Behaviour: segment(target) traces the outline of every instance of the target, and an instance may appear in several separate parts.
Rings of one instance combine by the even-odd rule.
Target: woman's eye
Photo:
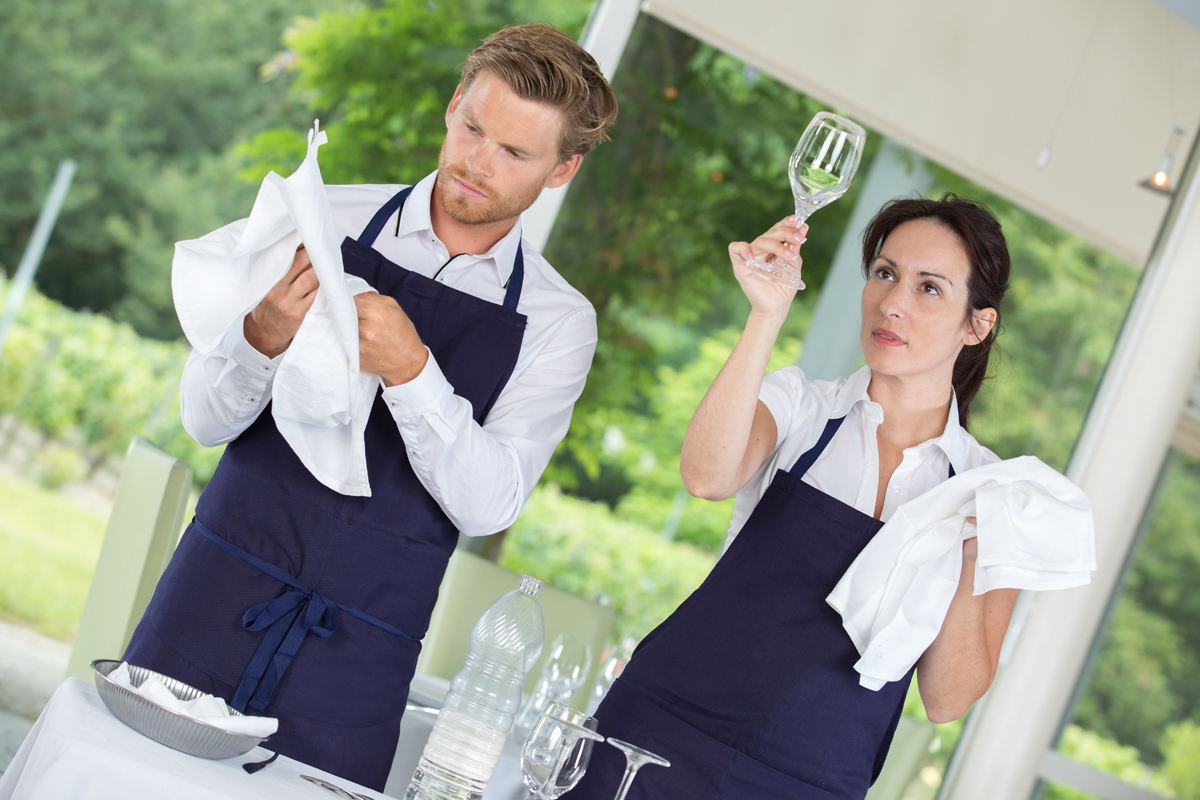
[[[875,273],[876,277],[885,280],[890,280],[892,277],[891,271],[887,268],[883,267],[878,267],[880,268],[876,268]]]
[[[928,294],[935,295],[939,295],[940,293],[939,287],[931,283],[926,283],[922,285],[922,290]]]

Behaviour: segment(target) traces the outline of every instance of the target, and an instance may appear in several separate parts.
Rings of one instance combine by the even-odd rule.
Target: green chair
[[[469,649],[470,633],[479,616],[502,595],[519,587],[520,576],[474,554],[459,549],[451,556],[417,666],[417,671],[447,679],[452,678],[462,665]],[[545,621],[545,645],[542,656],[530,672],[524,688],[529,693],[540,676],[542,663],[551,643],[560,634],[565,633],[589,643],[592,649],[592,664],[588,679],[584,686],[572,699],[572,706],[583,709],[598,667],[599,658],[608,641],[615,613],[613,609],[549,586],[543,586],[538,595]]]
[[[900,800],[923,763],[936,730],[932,723],[906,715],[901,715],[885,764],[877,780],[866,795],[866,800]]]
[[[159,450],[143,437],[135,437],[128,448],[101,551],[67,667],[67,676],[92,680],[91,661],[98,658],[119,658],[124,651],[153,594],[158,581],[178,542],[184,512],[192,485],[192,470],[186,463]]]

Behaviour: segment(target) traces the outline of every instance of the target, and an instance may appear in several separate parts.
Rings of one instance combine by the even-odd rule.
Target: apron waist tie
[[[230,555],[293,588],[276,598],[256,605],[246,611],[242,620],[244,629],[254,632],[266,630],[266,634],[246,669],[230,706],[239,711],[245,711],[247,706],[259,711],[264,710],[277,684],[295,656],[303,639],[310,632],[324,639],[337,630],[339,609],[380,629],[409,641],[420,641],[397,628],[362,611],[345,606],[304,585],[279,567],[249,553],[217,535],[193,517],[192,523],[196,530]]]

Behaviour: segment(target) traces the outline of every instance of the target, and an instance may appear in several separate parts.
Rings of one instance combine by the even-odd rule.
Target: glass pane
[[[616,608],[618,632],[641,637],[673,610],[708,574],[725,537],[733,502],[715,504],[689,497],[678,474],[679,454],[688,420],[737,339],[750,307],[732,275],[727,253],[729,241],[751,239],[794,210],[787,172],[788,157],[811,117],[825,107],[653,18],[641,17],[614,81],[621,112],[611,140],[589,154],[571,187],[546,250],[547,260],[598,309],[599,346],[583,397],[577,403],[568,437],[519,520],[507,534],[500,562],[513,570],[528,568],[563,589],[610,598]],[[801,296],[780,341],[771,369],[793,363],[820,287],[860,188],[856,183],[844,197],[815,214],[805,250],[805,279],[811,288]],[[873,136],[865,157],[870,160],[880,139]]]
[[[1168,797],[1200,797],[1200,686],[1195,677],[1200,658],[1200,593],[1194,578],[1200,571],[1200,459],[1175,450],[1166,464],[1156,500],[1149,511],[1140,548],[1109,620],[1102,644],[1071,724],[1066,729],[1058,748],[1063,754]],[[1051,785],[1044,796],[1053,800],[1073,800],[1079,794]]]
[[[640,637],[662,620],[708,573],[724,538],[733,505],[689,498],[678,475],[679,452],[688,419],[737,339],[749,307],[730,273],[727,243],[752,237],[792,210],[785,165],[795,141],[820,104],[650,17],[642,16],[623,58],[615,85],[622,112],[611,141],[590,154],[572,185],[546,250],[549,261],[595,304],[599,316],[600,345],[570,433],[525,510],[504,541],[499,561],[514,571],[532,569],[563,589],[612,600],[620,631]],[[1013,272],[993,374],[972,407],[971,430],[981,442],[1005,458],[1032,453],[1059,470],[1064,469],[1140,276],[1139,270],[943,168],[933,165],[932,197],[950,191],[983,201],[1001,218],[1012,256]],[[803,261],[808,290],[799,295],[770,367],[774,369],[795,361],[827,271],[881,137],[870,131],[859,181],[847,196],[814,215]],[[907,786],[906,800],[933,800],[964,724],[962,720],[936,727],[928,752]],[[906,714],[926,722],[915,686],[906,704]]]

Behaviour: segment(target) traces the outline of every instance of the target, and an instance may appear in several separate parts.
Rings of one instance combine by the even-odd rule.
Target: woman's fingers
[[[769,255],[792,264],[797,263],[799,258],[799,244],[785,243],[763,235],[755,240],[751,248],[759,260],[770,260],[764,257]]]
[[[796,217],[792,216],[779,221],[762,235],[782,241],[790,241],[796,243],[802,242],[806,237],[808,231],[808,227],[807,223],[802,225],[798,228],[794,225]]]

